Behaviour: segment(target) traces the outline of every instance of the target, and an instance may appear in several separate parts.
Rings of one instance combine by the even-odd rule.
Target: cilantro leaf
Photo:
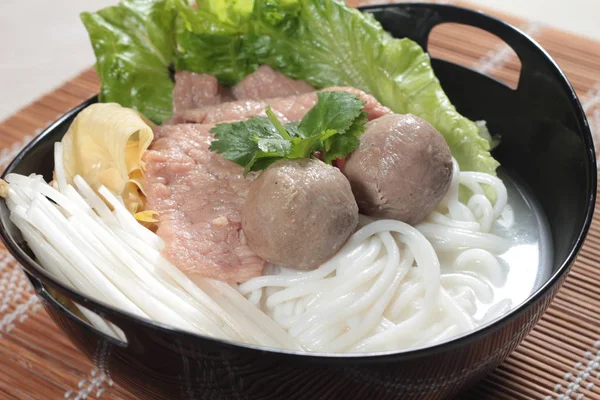
[[[365,104],[359,97],[342,91],[330,91],[326,92],[317,92],[318,101],[315,107],[309,110],[299,125],[299,130],[302,137],[307,138],[317,135],[326,130],[335,130],[342,135],[352,124],[355,119],[360,115],[361,111]]]
[[[297,158],[309,158],[315,151],[323,151],[325,142],[331,137],[338,134],[338,131],[330,129],[307,138],[298,137],[292,138],[292,151],[289,156],[290,159]]]
[[[224,157],[244,167],[244,173],[265,169],[274,162],[283,158],[292,159],[309,158],[317,151],[323,154],[325,161],[330,164],[335,159],[345,157],[359,145],[359,139],[364,131],[367,120],[366,112],[361,111],[365,103],[356,95],[346,92],[321,92],[317,94],[318,100],[301,121],[282,124],[270,108],[266,109],[267,117],[254,117],[246,121],[219,124],[211,130],[215,138],[209,149],[218,153]]]
[[[271,122],[273,126],[277,131],[281,137],[285,139],[290,140],[291,138],[290,134],[288,133],[286,129],[278,119],[271,109],[270,107],[267,107],[265,112],[266,112],[268,118]]]
[[[218,124],[209,131],[214,134],[215,139],[211,144],[209,149],[221,155],[225,158],[245,167],[245,173],[254,170],[253,166],[256,162],[259,155],[274,157],[277,159],[284,157],[286,153],[291,150],[291,145],[288,140],[282,138],[280,134],[268,118],[260,117],[254,117],[249,120],[231,123]]]
[[[292,138],[295,137],[300,137],[301,135],[299,131],[299,127],[300,121],[295,121],[285,124],[285,128]]]
[[[257,142],[259,149],[263,152],[267,153],[288,154],[291,149],[291,142],[287,140],[283,139],[275,138],[258,138]]]
[[[365,126],[368,121],[366,112],[361,112],[359,116],[354,120],[352,124],[344,134],[345,135],[338,135],[327,140],[325,145],[324,160],[326,163],[330,164],[336,159],[345,157],[356,149],[360,144],[360,137],[365,130]]]

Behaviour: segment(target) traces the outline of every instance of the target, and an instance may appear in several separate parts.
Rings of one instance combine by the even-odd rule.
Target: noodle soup
[[[548,229],[537,202],[509,176],[495,173],[499,165],[490,151],[502,142],[488,131],[484,122],[473,122],[457,112],[435,76],[427,54],[414,41],[394,39],[368,17],[336,1],[316,2],[305,0],[301,14],[257,5],[250,15],[239,16],[266,48],[243,40],[234,59],[221,34],[234,41],[248,32],[201,31],[222,16],[181,6],[183,10],[166,10],[160,1],[150,1],[147,9],[125,11],[143,13],[149,9],[173,23],[159,34],[174,51],[143,62],[124,62],[147,54],[147,48],[118,23],[104,20],[103,13],[83,15],[98,57],[102,83],[101,103],[83,109],[55,149],[53,180],[47,183],[42,176],[9,174],[1,187],[12,217],[41,265],[60,281],[104,303],[138,317],[211,337],[279,349],[325,353],[376,353],[433,345],[470,332],[518,306],[545,278],[552,259]],[[340,36],[320,29],[319,17],[365,30],[349,46],[339,46]],[[124,340],[121,330],[81,306],[79,312],[99,331]],[[110,25],[115,23],[127,49],[102,45],[116,32]],[[319,57],[321,49],[341,47],[348,53]],[[175,18],[196,17],[175,34]],[[276,13],[277,26],[261,31]],[[402,62],[390,62],[389,54],[398,54]],[[177,66],[172,83],[170,64]]]

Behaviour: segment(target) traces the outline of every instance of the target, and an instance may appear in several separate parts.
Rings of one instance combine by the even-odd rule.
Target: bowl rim
[[[567,274],[583,244],[591,225],[594,212],[597,189],[597,173],[595,151],[588,121],[575,91],[563,72],[549,54],[530,36],[508,23],[486,13],[454,5],[418,3],[399,3],[358,7],[362,11],[399,7],[423,9],[447,8],[486,17],[519,34],[528,44],[541,53],[565,92],[570,94],[570,105],[577,115],[582,131],[582,137],[585,147],[586,168],[588,173],[587,187],[589,191],[584,220],[566,258],[552,275],[520,304],[502,316],[487,323],[444,342],[412,348],[368,353],[338,353],[308,352],[281,349],[232,341],[189,332],[174,327],[137,316],[86,296],[78,290],[70,288],[54,278],[27,254],[21,248],[10,233],[6,223],[10,223],[8,216],[0,219],[0,236],[7,249],[24,268],[30,281],[38,280],[37,294],[49,301],[59,304],[44,288],[45,284],[67,295],[78,303],[114,322],[111,316],[115,316],[126,321],[168,334],[174,334],[187,340],[214,343],[233,349],[264,352],[282,356],[299,356],[307,360],[325,360],[329,363],[352,360],[364,362],[381,362],[392,358],[413,359],[448,351],[467,345],[498,330],[517,317],[534,304]],[[27,154],[48,136],[89,105],[97,102],[97,96],[93,96],[67,112],[46,128],[22,149],[2,173],[2,178],[13,171]],[[93,328],[95,334],[118,344],[123,344]],[[80,323],[84,322],[63,306],[66,315]],[[2,202],[2,208],[7,206]]]

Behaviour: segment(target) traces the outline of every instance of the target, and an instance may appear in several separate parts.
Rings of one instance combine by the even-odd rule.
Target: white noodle
[[[40,263],[56,278],[98,300],[136,315],[197,333],[251,343],[302,350],[296,341],[273,321],[253,306],[234,289],[225,284],[229,290],[218,284],[210,284],[218,288],[209,295],[160,255],[163,243],[155,234],[139,225],[116,198],[103,188],[99,190],[115,210],[111,212],[81,177],[75,177],[76,189],[68,184],[60,191],[47,184],[37,174],[29,177],[11,174],[6,178],[10,185],[8,204],[11,211],[11,218],[23,234]],[[126,340],[120,330],[85,308],[77,305],[85,317],[101,332]]]
[[[96,193],[79,175],[68,183],[62,163],[56,162],[55,186],[48,185],[40,175],[24,176],[11,174],[6,178],[10,185],[7,204],[11,212],[11,219],[20,230],[40,263],[58,280],[102,302],[139,316],[193,332],[231,340],[293,350],[328,352],[373,352],[400,349],[440,342],[473,329],[511,309],[510,301],[494,299],[494,287],[504,284],[505,276],[496,256],[511,246],[508,241],[491,233],[494,223],[511,224],[514,217],[507,203],[507,192],[500,179],[486,174],[460,171],[455,161],[450,191],[423,223],[415,227],[393,220],[372,220],[361,216],[360,228],[333,258],[313,271],[296,271],[272,265],[266,267],[263,275],[235,287],[223,282],[196,277],[192,280],[161,256],[164,242],[154,233],[140,225],[124,206],[122,200],[101,186]],[[126,340],[121,331],[84,307],[78,306],[83,315],[101,332]],[[493,304],[483,317],[475,318],[479,304]],[[459,201],[461,185],[471,193],[466,203]],[[62,145],[55,146],[55,160],[62,160]],[[496,194],[493,204],[485,195],[491,191]]]
[[[61,161],[55,164],[55,169],[54,173],[58,188],[63,193],[67,186],[66,172],[65,171],[64,165]],[[61,142],[56,142],[54,146],[54,160],[63,160],[63,153],[64,155],[63,147]]]
[[[507,192],[500,179],[484,174],[469,172],[461,173],[456,162],[450,190],[434,212],[416,228],[394,220],[361,221],[362,228],[355,233],[337,255],[314,271],[300,272],[276,266],[267,267],[263,276],[248,281],[239,286],[239,291],[283,327],[309,351],[334,352],[372,352],[398,349],[435,343],[471,330],[510,308],[510,301],[503,301],[492,307],[484,317],[478,320],[474,318],[479,304],[494,303],[494,286],[502,285],[505,277],[496,256],[510,248],[510,242],[490,233],[496,220],[506,214]],[[459,201],[459,185],[463,185],[472,192],[466,204]],[[485,195],[486,190],[495,192],[496,199],[493,205]],[[445,266],[442,270],[438,257],[444,253]]]

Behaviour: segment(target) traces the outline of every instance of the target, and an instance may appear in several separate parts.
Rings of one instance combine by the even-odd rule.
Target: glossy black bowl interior
[[[463,23],[489,31],[504,40],[521,59],[522,70],[517,91],[472,70],[441,60],[433,60],[433,67],[449,97],[461,113],[474,120],[487,120],[490,131],[502,134],[502,145],[493,153],[505,167],[515,172],[533,190],[548,219],[553,237],[554,262],[550,278],[523,304],[498,321],[450,342],[422,349],[356,357],[300,354],[240,345],[185,333],[139,319],[93,301],[53,280],[29,257],[30,253],[10,222],[5,204],[1,203],[0,232],[9,250],[22,263],[51,316],[77,346],[117,382],[143,398],[210,399],[374,399],[441,398],[454,394],[475,382],[496,366],[518,345],[544,312],[570,267],[591,223],[596,191],[596,164],[589,127],[575,93],[558,67],[538,45],[517,29],[486,15],[452,6],[428,4],[403,4],[367,8],[393,36],[413,38],[425,48],[432,27],[447,22]],[[96,100],[91,99],[60,119],[23,150],[6,171],[24,174],[43,173],[48,180],[53,170],[53,143],[61,139],[77,112]],[[122,343],[102,335],[80,320],[48,294],[45,287],[49,287],[115,323],[125,332],[127,343]]]

